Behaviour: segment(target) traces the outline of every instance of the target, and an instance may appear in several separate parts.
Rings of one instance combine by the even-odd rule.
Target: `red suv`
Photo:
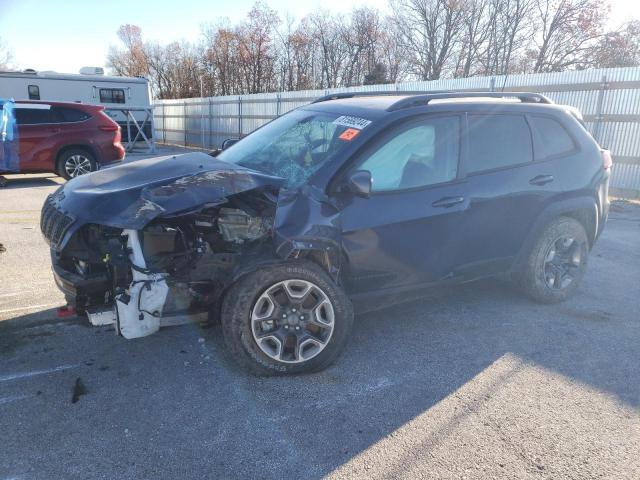
[[[97,170],[102,165],[123,160],[126,152],[121,144],[120,127],[104,113],[104,107],[75,103],[23,101],[17,101],[14,106],[14,111],[17,130],[19,165],[19,173],[53,172],[67,179]]]

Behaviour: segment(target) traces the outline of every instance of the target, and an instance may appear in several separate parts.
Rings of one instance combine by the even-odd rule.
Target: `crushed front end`
[[[114,168],[69,182],[47,198],[42,210],[41,229],[51,248],[52,268],[56,284],[65,294],[68,304],[79,313],[87,313],[94,323],[115,323],[117,332],[129,339],[144,336],[158,330],[162,318],[209,312],[216,308],[221,295],[238,272],[247,266],[273,255],[272,233],[279,189],[279,180],[239,169],[231,169],[202,154],[192,154],[188,158],[172,159],[192,162],[192,173],[183,171],[179,177],[154,176],[152,171],[158,164],[147,165],[147,170]]]

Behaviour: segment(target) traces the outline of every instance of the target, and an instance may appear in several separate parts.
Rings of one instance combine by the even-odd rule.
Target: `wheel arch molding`
[[[564,216],[573,218],[579,222],[586,231],[590,249],[593,246],[598,228],[598,208],[596,199],[587,195],[554,202],[547,206],[539,215],[531,227],[527,238],[519,252],[515,265],[520,266],[533,246],[537,238],[543,230],[550,222],[559,217]]]

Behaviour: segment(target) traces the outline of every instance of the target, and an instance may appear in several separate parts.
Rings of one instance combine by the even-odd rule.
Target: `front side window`
[[[467,174],[525,163],[533,161],[533,150],[531,132],[523,115],[496,115],[489,114],[485,115],[468,115],[468,142],[469,146],[468,163],[466,167]]]
[[[459,118],[451,116],[426,119],[401,129],[369,155],[365,159],[357,169],[368,170],[372,177],[372,191],[389,191],[428,186],[451,181],[456,178],[459,154]]]
[[[30,100],[40,100],[40,95],[39,86],[35,85],[29,85],[28,88],[28,96]]]
[[[99,88],[100,102],[103,103],[112,103],[125,104],[125,94],[123,89]]]
[[[358,140],[360,131],[371,122],[365,119],[342,116],[338,114],[303,110],[295,110],[271,122],[222,152],[217,158],[271,175],[285,178],[288,187],[294,188],[302,185],[320,168],[346,148],[349,144]]]

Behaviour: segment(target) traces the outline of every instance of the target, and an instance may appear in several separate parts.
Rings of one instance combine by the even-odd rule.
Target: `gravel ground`
[[[253,378],[234,366],[225,355],[219,326],[206,329],[191,325],[164,329],[152,336],[131,342],[115,336],[110,327],[92,328],[83,318],[56,319],[55,310],[64,300],[51,279],[48,250],[38,230],[40,205],[61,181],[56,176],[11,176],[8,188],[0,189],[0,241],[7,249],[0,258],[0,479],[283,478],[587,478],[640,479],[640,215],[640,207],[628,206],[614,213],[593,252],[585,282],[573,299],[561,305],[544,306],[531,303],[500,282],[482,282],[430,295],[403,305],[358,317],[352,339],[345,353],[331,369],[316,375],[270,379]]]

